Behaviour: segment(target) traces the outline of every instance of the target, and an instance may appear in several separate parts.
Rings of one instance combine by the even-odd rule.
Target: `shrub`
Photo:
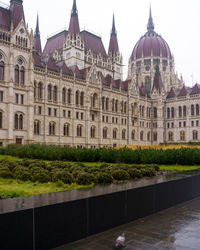
[[[131,178],[138,178],[138,179],[143,177],[143,174],[141,170],[134,168],[130,168],[128,171],[129,174]]]
[[[99,173],[96,178],[96,182],[99,184],[109,184],[113,182],[113,178],[111,174],[107,173]]]
[[[118,181],[123,180],[129,180],[130,178],[130,176],[128,172],[124,170],[119,170],[121,169],[112,171],[112,175],[115,180],[120,180]]]
[[[29,171],[26,169],[25,171],[23,168],[19,168],[19,166],[15,171],[13,175],[15,179],[22,180],[22,181],[26,181],[31,179],[31,175]]]
[[[58,171],[53,172],[52,177],[52,181],[54,182],[61,181],[66,184],[72,184],[74,182],[74,178],[72,174],[66,171],[62,170],[58,170]]]
[[[50,181],[51,181],[48,171],[42,170],[38,172],[35,172],[32,177],[32,181],[35,182],[46,183]]]
[[[10,171],[8,167],[6,167],[2,168],[4,167],[0,168],[0,177],[5,178],[12,178],[13,176],[11,171]]]
[[[148,169],[147,167],[142,169],[141,169],[143,176],[152,177],[156,175],[156,173],[155,169],[151,167],[152,168],[149,167]]]
[[[92,174],[81,172],[77,175],[76,179],[76,183],[79,185],[89,185],[95,182],[95,178]]]

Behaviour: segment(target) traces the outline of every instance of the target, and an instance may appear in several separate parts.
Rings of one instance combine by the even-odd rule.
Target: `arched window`
[[[179,106],[179,117],[182,117],[182,108],[183,107]]]
[[[92,105],[95,109],[97,105],[97,95],[96,92],[93,96],[93,97]]]
[[[95,138],[95,134],[96,130],[95,126],[92,126],[90,132],[90,136],[91,138]]]
[[[193,140],[198,140],[198,131],[194,130],[196,131],[193,131]]]
[[[158,108],[154,107],[154,118],[157,118],[157,109]]]
[[[115,103],[115,111],[118,112],[118,100],[116,100]]]
[[[38,97],[37,96],[37,84],[35,80],[34,82],[34,98]]]
[[[105,108],[105,97],[102,97],[102,110],[106,109]]]
[[[198,117],[199,113],[199,104],[196,104],[196,114]]]
[[[106,109],[108,112],[109,108],[109,98],[106,98]]]
[[[155,131],[153,134],[153,140],[156,141],[157,141],[157,133]]]
[[[25,77],[25,70],[23,66],[22,66],[20,70],[20,84],[24,85]]]
[[[191,105],[191,116],[194,116],[194,105]]]
[[[131,134],[132,141],[133,140],[135,140],[135,130],[133,130]]]
[[[0,110],[0,129],[4,128],[3,127],[3,114]]]
[[[168,106],[167,111],[167,118],[170,119],[170,108]]]
[[[76,105],[79,105],[79,91],[76,91]]]
[[[122,139],[125,140],[126,138],[126,130],[124,128],[122,131]]]
[[[107,139],[108,133],[108,129],[107,128],[103,128],[103,138],[106,139]]]
[[[17,64],[15,67],[15,83],[18,84],[19,84],[19,67]]]
[[[122,101],[121,104],[121,113],[125,112],[124,111],[124,101]]]
[[[34,133],[35,135],[39,135],[40,133],[40,121],[34,121]]]
[[[48,101],[51,101],[52,99],[52,87],[49,83],[48,88]]]
[[[114,112],[115,108],[115,101],[116,100],[112,99],[112,112]]]
[[[14,128],[17,130],[23,130],[23,115],[21,114],[15,114],[14,121]]]
[[[55,122],[50,122],[49,125],[49,135],[53,136],[54,134],[55,136],[55,130],[56,126]]]
[[[115,129],[117,128],[113,129],[113,139],[117,139],[117,129]]]
[[[23,128],[23,115],[21,113],[19,116],[19,130],[22,130]]]
[[[68,137],[69,136],[69,132],[70,126],[69,124],[64,124],[63,131],[63,135]]]
[[[42,83],[40,81],[38,84],[38,98],[41,99],[42,99]]]
[[[124,113],[127,113],[127,103],[125,101],[124,106]]]
[[[140,141],[143,141],[144,139],[144,132],[142,130],[140,133]]]
[[[4,79],[4,63],[2,60],[0,63],[0,80],[3,81]]]
[[[173,132],[170,131],[168,134],[168,139],[169,141],[173,141],[174,140],[173,136]]]
[[[77,128],[77,135],[78,137],[82,137],[82,125],[78,125]]]
[[[142,112],[141,110],[142,114],[142,117],[144,117],[144,114],[145,108],[146,107],[142,106]]]
[[[65,104],[66,104],[66,88],[63,88],[62,91],[62,103]]]
[[[183,107],[183,115],[185,118],[187,114],[187,110],[185,104]]]
[[[173,106],[171,109],[171,117],[174,118],[175,116],[175,111]]]
[[[185,131],[181,131],[180,134],[180,141],[185,141]]]
[[[67,103],[70,104],[71,104],[71,89],[68,89],[67,98]]]
[[[57,102],[57,86],[54,86],[53,91],[53,101],[56,102]]]
[[[147,141],[150,141],[151,139],[151,133],[149,131],[147,134]]]
[[[80,105],[83,106],[84,106],[84,92],[81,92],[80,99]]]

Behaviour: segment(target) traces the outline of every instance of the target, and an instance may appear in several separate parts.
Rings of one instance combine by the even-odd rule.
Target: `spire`
[[[154,31],[154,25],[152,15],[151,9],[151,5],[150,4],[149,18],[147,28],[147,30],[151,33],[155,32]]]
[[[41,55],[42,51],[41,42],[40,38],[39,23],[39,15],[37,15],[36,27],[34,35],[34,50],[40,53]]]
[[[117,34],[115,26],[115,21],[114,12],[113,15],[113,20],[112,29],[111,36],[117,36]]]
[[[114,53],[119,52],[119,48],[118,43],[117,34],[115,26],[115,22],[114,13],[113,15],[113,19],[112,28],[109,47],[109,52]]]
[[[163,84],[159,68],[158,63],[155,68],[155,74],[154,78],[153,89],[156,88],[160,92],[163,87]]]
[[[35,38],[39,37],[40,38],[39,24],[39,15],[37,14],[36,28],[35,30],[34,37]]]
[[[71,17],[70,21],[69,28],[68,32],[71,34],[79,34],[80,32],[79,23],[78,16],[78,12],[76,2],[76,0],[73,0],[73,5],[71,13]]]

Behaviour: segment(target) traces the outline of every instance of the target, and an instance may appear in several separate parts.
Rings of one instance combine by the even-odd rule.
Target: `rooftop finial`
[[[152,33],[153,31],[154,33],[154,25],[152,15],[151,8],[151,4],[150,6],[149,19],[148,21],[147,30]]]
[[[77,15],[78,13],[77,9],[76,0],[73,1],[73,6],[71,14],[73,15]]]
[[[111,34],[112,36],[116,36],[117,32],[116,33],[115,22],[114,12],[113,15],[113,19],[112,30]]]

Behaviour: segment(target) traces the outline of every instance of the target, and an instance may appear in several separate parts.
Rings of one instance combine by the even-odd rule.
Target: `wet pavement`
[[[87,238],[55,249],[58,250],[106,250],[113,249],[112,245],[115,240],[121,233],[125,232],[126,236],[126,246],[121,249],[126,250],[143,249],[147,250],[162,249],[174,249],[183,250],[200,249],[200,198],[198,198],[169,209],[162,211],[158,213],[130,223]]]

